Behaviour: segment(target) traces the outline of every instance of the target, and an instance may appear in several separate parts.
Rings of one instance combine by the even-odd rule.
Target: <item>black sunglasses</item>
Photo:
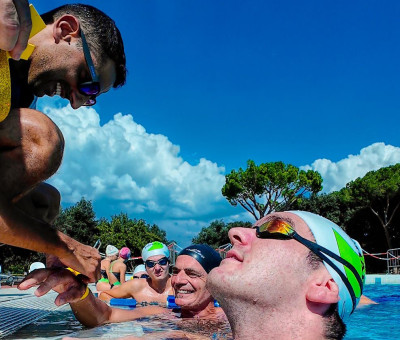
[[[145,279],[149,278],[149,275],[145,274],[140,275],[142,276],[133,276],[134,279],[146,278]]]
[[[290,224],[285,221],[277,219],[277,220],[268,221],[259,227],[256,227],[256,237],[263,239],[277,239],[286,240],[293,239],[302,244],[327,263],[336,271],[341,278],[350,293],[353,304],[353,312],[357,304],[354,289],[348,279],[343,273],[326,255],[341,263],[351,271],[356,279],[360,288],[361,294],[362,292],[363,284],[360,275],[352,264],[342,258],[328,249],[304,238],[297,233]]]
[[[86,39],[82,29],[80,30],[82,41],[82,45],[85,58],[88,67],[91,75],[92,81],[82,83],[78,85],[78,89],[80,93],[86,96],[89,96],[89,99],[82,105],[87,106],[93,106],[96,102],[96,97],[100,92],[100,83],[97,74],[96,74],[94,65]]]
[[[167,257],[163,257],[157,261],[147,260],[145,261],[145,265],[150,268],[152,268],[157,264],[161,265],[159,266],[164,266],[168,264],[169,260]]]

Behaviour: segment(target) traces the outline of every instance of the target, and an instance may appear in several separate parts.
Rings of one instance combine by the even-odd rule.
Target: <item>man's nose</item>
[[[175,279],[176,283],[183,284],[187,283],[187,277],[185,273],[181,271],[179,273],[175,275]]]
[[[228,235],[232,245],[246,245],[250,243],[253,237],[255,237],[255,230],[251,228],[243,228],[239,227],[237,228],[233,228],[229,230]]]
[[[89,98],[89,96],[85,96],[75,91],[71,91],[70,98],[69,97],[70,104],[73,109],[77,109],[85,104]]]

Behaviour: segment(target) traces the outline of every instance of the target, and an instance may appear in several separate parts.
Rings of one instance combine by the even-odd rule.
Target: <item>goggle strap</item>
[[[357,304],[356,302],[356,298],[352,287],[349,281],[342,271],[326,256],[321,252],[319,251],[314,253],[330,265],[338,274],[341,278],[348,290],[350,294],[352,301],[353,306],[352,310],[350,314],[353,313]]]
[[[92,79],[94,82],[98,82],[97,74],[96,74],[93,61],[91,56],[89,48],[84,34],[82,29],[80,30],[82,41],[82,45],[84,53],[91,75]]]
[[[359,285],[361,293],[362,291],[363,284],[359,274],[353,265],[328,249],[319,245],[316,243],[308,240],[302,237],[298,234],[294,232],[293,237],[295,238],[297,237],[304,245],[308,245],[307,247],[311,250],[313,250],[309,247],[313,247],[317,249],[321,252],[329,256],[342,264],[351,270],[351,271],[355,277]]]

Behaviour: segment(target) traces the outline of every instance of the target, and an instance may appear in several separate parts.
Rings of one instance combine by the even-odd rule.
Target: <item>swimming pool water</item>
[[[187,331],[191,330],[202,334],[204,329],[214,335],[209,339],[230,339],[230,333],[226,325],[211,325],[210,327],[197,321],[185,324],[179,320],[160,320],[157,316],[137,321],[102,326],[94,329],[85,329],[74,317],[71,311],[66,308],[64,310],[55,312],[43,319],[23,328],[5,339],[38,339],[55,340],[67,335],[82,338],[111,339],[131,335],[139,336],[155,331],[159,332],[171,329],[183,329]],[[377,340],[400,339],[400,285],[365,285],[364,294],[380,304],[359,307],[347,321],[347,333],[344,340]]]
[[[358,307],[349,319],[347,323],[347,333],[344,340],[377,340],[400,339],[400,332],[399,328],[400,322],[400,285],[366,285],[364,291],[364,295],[379,303],[378,305],[370,305]]]

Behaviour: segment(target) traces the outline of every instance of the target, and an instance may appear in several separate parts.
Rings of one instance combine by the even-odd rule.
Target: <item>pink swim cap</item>
[[[129,259],[131,255],[131,252],[129,248],[128,247],[124,247],[120,249],[119,254],[120,257],[126,260],[127,259]]]

